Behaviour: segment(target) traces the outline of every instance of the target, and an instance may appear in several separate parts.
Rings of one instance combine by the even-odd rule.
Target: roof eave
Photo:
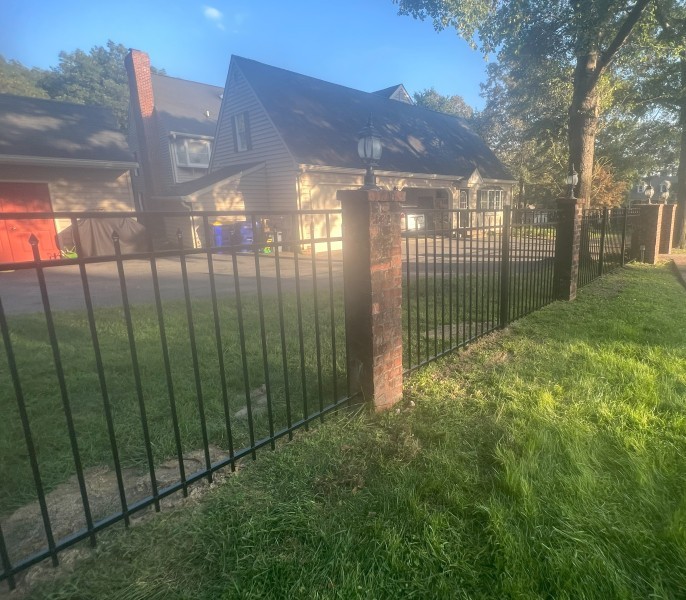
[[[461,181],[465,181],[470,177],[465,175],[406,172],[385,170],[376,168],[374,171],[377,176],[423,179],[435,179]],[[299,163],[302,172],[334,172],[344,174],[351,174],[355,175],[364,174],[365,170],[364,168],[339,167],[326,165],[314,165]],[[517,180],[513,179],[491,178],[482,176],[483,180],[492,183],[515,184]]]
[[[29,166],[63,167],[72,168],[83,168],[98,169],[117,170],[121,171],[139,168],[138,162],[120,161],[94,160],[90,159],[78,159],[28,156],[20,155],[0,155],[0,164],[8,165]]]

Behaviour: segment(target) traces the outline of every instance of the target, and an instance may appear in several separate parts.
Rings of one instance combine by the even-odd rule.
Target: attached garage
[[[130,211],[136,208],[132,191],[130,171],[138,166],[110,110],[101,107],[77,105],[55,101],[0,94],[0,263],[13,263],[33,260],[32,248],[28,241],[31,234],[37,236],[41,259],[57,259],[73,240],[64,238],[71,225],[70,220],[50,219],[32,219],[29,214],[19,219],[2,217],[10,213],[31,213],[69,211]]]

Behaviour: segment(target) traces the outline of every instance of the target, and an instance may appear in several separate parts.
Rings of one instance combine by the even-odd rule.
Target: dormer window
[[[252,149],[250,134],[249,116],[247,111],[234,115],[232,120],[233,124],[234,142],[234,148],[236,152],[244,152]]]
[[[181,137],[175,137],[173,144],[177,166],[191,168],[199,168],[206,169],[209,167],[211,152],[211,144],[210,140]]]

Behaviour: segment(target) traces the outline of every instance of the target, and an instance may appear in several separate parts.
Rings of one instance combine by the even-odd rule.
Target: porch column
[[[404,192],[379,190],[337,191],[337,199],[342,203],[342,233],[345,313],[348,375],[351,393],[361,393],[363,401],[371,402],[376,410],[387,409],[402,398],[403,367],[402,362],[402,268],[401,245],[401,205],[405,196]]]

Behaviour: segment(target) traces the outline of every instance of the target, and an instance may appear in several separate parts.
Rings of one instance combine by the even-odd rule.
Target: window
[[[207,140],[178,137],[173,141],[176,158],[176,164],[183,167],[200,168],[208,169],[209,165],[211,152],[211,142]]]
[[[479,208],[483,210],[499,210],[503,209],[503,190],[479,190]]]
[[[460,190],[459,197],[459,209],[468,209],[469,207],[469,197],[468,190]]]
[[[252,149],[250,134],[250,130],[248,113],[247,111],[233,116],[234,144],[236,152],[244,152]]]
[[[645,185],[643,184],[638,184],[636,190],[638,194],[644,194],[645,192]]]

